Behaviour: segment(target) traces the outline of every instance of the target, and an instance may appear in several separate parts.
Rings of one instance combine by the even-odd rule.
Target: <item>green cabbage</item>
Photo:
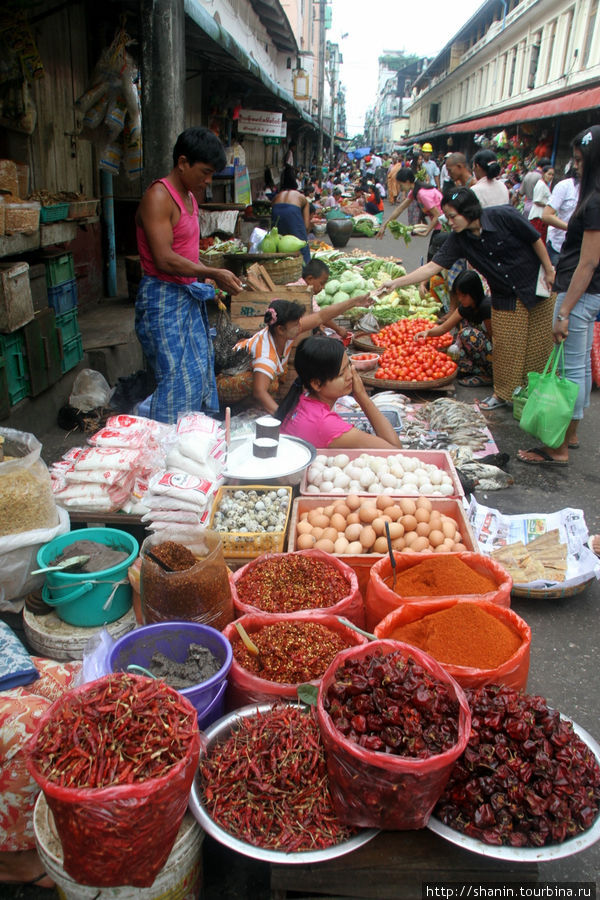
[[[333,304],[346,301],[351,298],[350,297],[349,293],[339,289],[333,297]]]

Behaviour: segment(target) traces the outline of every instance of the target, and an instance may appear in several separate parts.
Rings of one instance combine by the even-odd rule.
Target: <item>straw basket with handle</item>
[[[301,277],[304,262],[302,255],[298,254],[277,259],[265,260],[262,265],[269,275],[274,283],[279,285],[286,284],[297,280]]]

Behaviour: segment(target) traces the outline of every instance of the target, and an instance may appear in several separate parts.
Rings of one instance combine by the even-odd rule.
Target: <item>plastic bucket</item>
[[[210,626],[186,621],[173,621],[154,624],[135,629],[117,640],[109,653],[108,664],[110,672],[126,671],[128,665],[134,664],[149,668],[153,654],[157,651],[180,664],[186,660],[190,643],[196,643],[206,648],[222,663],[219,671],[202,683],[179,690],[197,710],[199,728],[205,727],[223,716],[227,678],[233,659],[232,647],[228,639],[220,632]]]
[[[46,872],[56,883],[59,897],[63,900],[100,900],[104,898],[117,900],[196,900],[202,883],[202,846],[204,834],[189,812],[185,815],[172,850],[165,864],[156,877],[151,887],[147,888],[128,886],[104,888],[83,885],[74,881],[64,870],[62,847],[56,831],[53,816],[44,796],[41,792],[35,806],[33,821],[37,848]]]
[[[101,625],[115,621],[123,616],[131,606],[132,591],[126,572],[139,553],[139,543],[127,532],[111,528],[97,527],[72,531],[55,538],[40,548],[37,555],[38,568],[48,566],[72,544],[79,540],[90,540],[127,553],[127,558],[117,565],[97,572],[87,573],[52,572],[46,573],[46,580],[42,592],[44,601],[55,608],[59,618],[72,625],[87,627]]]

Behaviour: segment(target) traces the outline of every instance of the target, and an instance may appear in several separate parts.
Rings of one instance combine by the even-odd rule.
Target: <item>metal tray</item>
[[[592,827],[574,838],[569,839],[559,844],[551,844],[541,847],[529,847],[517,848],[506,846],[490,845],[461,833],[444,824],[433,816],[430,817],[427,827],[436,834],[456,845],[475,853],[496,859],[527,863],[543,862],[570,856],[590,847],[600,839],[600,815],[598,815]],[[567,716],[561,714],[561,718],[572,723],[575,733],[591,749],[600,764],[600,745],[589,733]]]
[[[232,440],[227,462],[223,473],[228,483],[238,485],[258,484],[269,485],[295,485],[300,483],[303,473],[316,457],[316,450],[313,445],[295,436],[280,435],[277,457],[261,459],[252,456],[253,440],[251,436]]]
[[[288,864],[306,864],[327,861],[349,853],[367,843],[379,832],[375,829],[364,829],[351,838],[336,845],[320,850],[291,853],[258,847],[250,844],[235,837],[220,827],[208,814],[203,806],[196,777],[192,786],[189,802],[189,809],[203,829],[213,838],[234,851],[254,859],[271,863]],[[227,739],[239,719],[255,716],[257,712],[268,712],[272,707],[271,703],[244,707],[226,715],[205,730],[206,746],[209,751],[217,742]]]

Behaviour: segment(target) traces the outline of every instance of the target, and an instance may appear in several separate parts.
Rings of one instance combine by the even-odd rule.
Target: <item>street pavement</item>
[[[528,622],[532,630],[531,660],[528,691],[545,697],[551,704],[588,731],[600,742],[600,679],[598,657],[600,582],[595,581],[582,594],[567,598],[547,601],[513,598],[512,608]],[[530,447],[535,442],[520,430],[508,407],[487,414],[488,423],[500,451],[510,454],[508,469],[514,478],[514,486],[495,492],[475,491],[477,501],[507,514],[552,512],[569,506],[583,510],[590,533],[600,533],[600,472],[599,468],[600,390],[595,389],[579,433],[581,448],[571,451],[568,468],[552,468],[524,465],[515,458],[517,449]],[[234,854],[207,838],[204,855],[205,875],[204,900],[266,900],[270,896],[267,866]],[[575,856],[539,864],[539,882],[598,882],[600,870],[600,842]],[[409,272],[419,264],[426,253],[427,240],[415,237],[408,247],[387,234],[383,240],[352,238],[347,247],[366,249],[384,256],[400,257]],[[2,885],[0,897],[10,900],[39,900],[52,896],[51,892],[34,888],[13,888]],[[456,398],[466,403],[489,394],[489,388],[470,389],[457,386]],[[402,886],[390,887],[389,897],[402,899]],[[392,208],[386,204],[386,217]]]

